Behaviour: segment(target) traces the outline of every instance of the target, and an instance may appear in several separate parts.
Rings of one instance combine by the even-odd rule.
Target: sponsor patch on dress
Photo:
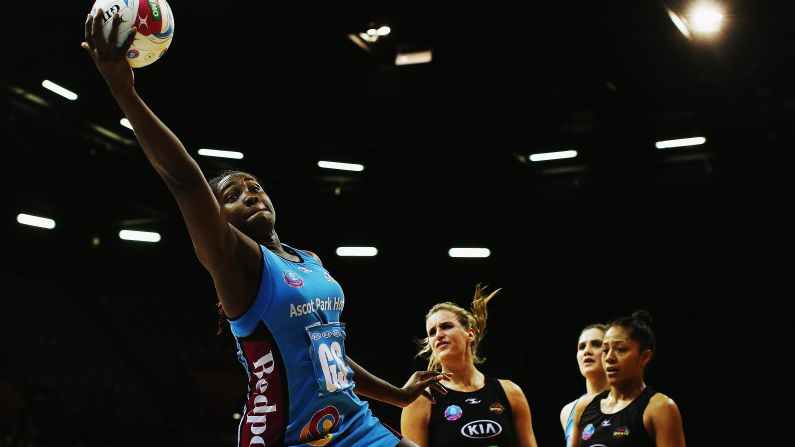
[[[307,424],[301,430],[299,440],[312,446],[323,446],[329,443],[332,439],[337,427],[341,420],[340,412],[333,406],[328,406],[315,413]]]
[[[303,286],[303,279],[299,275],[294,272],[290,270],[283,270],[283,278],[286,284],[292,287],[299,288]]]
[[[501,403],[497,402],[493,403],[489,406],[489,411],[493,413],[500,414],[504,411],[504,407]]]
[[[630,435],[630,431],[628,427],[624,426],[617,428],[613,433],[613,437],[618,439],[627,437]]]
[[[582,436],[582,440],[586,440],[590,439],[593,435],[595,431],[595,428],[593,424],[588,424],[583,431]]]
[[[454,405],[450,405],[445,409],[444,416],[446,420],[451,421],[460,419],[463,413],[461,407]]]

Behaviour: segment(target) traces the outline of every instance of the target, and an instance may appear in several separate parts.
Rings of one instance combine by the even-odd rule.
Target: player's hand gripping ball
[[[174,31],[174,17],[166,0],[97,0],[92,7],[91,14],[95,20],[101,20],[103,36],[107,39],[111,31],[114,14],[119,13],[121,18],[119,26],[117,42],[119,46],[123,44],[131,31],[132,27],[136,27],[137,34],[128,51],[126,57],[131,67],[136,68],[151,64],[163,56],[171,43]],[[97,11],[100,7],[103,11],[102,17],[97,17]]]

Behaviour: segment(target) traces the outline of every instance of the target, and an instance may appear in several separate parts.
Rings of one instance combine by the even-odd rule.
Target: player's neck
[[[272,252],[282,257],[290,257],[289,253],[285,250],[280,241],[278,236],[275,231],[271,231],[262,244]]]
[[[645,382],[641,379],[640,381],[631,382],[618,387],[614,386],[611,389],[609,397],[618,402],[631,402],[641,394],[646,387]]]
[[[443,365],[443,372],[447,372],[452,373],[451,380],[443,381],[444,385],[452,389],[460,391],[473,391],[482,388],[484,383],[484,376],[481,372],[477,370],[472,362],[463,362],[456,365]]]
[[[591,378],[586,378],[586,390],[588,395],[595,395],[600,393],[610,388],[605,376],[601,376],[598,378],[593,379]]]

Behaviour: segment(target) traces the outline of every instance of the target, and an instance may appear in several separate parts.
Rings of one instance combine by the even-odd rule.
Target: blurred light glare
[[[385,36],[391,33],[391,28],[388,26],[381,26],[381,27],[376,30],[378,31],[376,31],[379,36]]]
[[[157,233],[153,232],[140,231],[128,230],[120,230],[119,235],[120,239],[131,241],[144,242],[158,242],[161,240],[161,236]]]
[[[366,31],[366,34],[370,36],[374,36],[378,34],[378,30],[374,28],[371,28]]]
[[[694,137],[692,138],[686,138],[680,139],[659,141],[655,143],[655,148],[660,149],[674,148],[681,147],[696,146],[705,144],[707,138],[701,137]]]
[[[430,50],[403,52],[399,52],[396,56],[395,61],[396,66],[411,65],[429,63],[432,61],[432,50]]]
[[[373,247],[369,247],[365,246],[359,247],[349,246],[351,247],[338,247],[336,250],[336,254],[339,256],[348,256],[369,257],[376,256],[378,252],[377,248]]]
[[[17,222],[21,224],[31,226],[48,229],[53,229],[55,226],[55,221],[51,219],[42,217],[25,214],[22,213],[17,215]]]
[[[120,124],[125,127],[131,130],[133,130],[133,128],[131,124],[127,118],[123,118],[120,120]]]
[[[689,19],[690,29],[695,32],[704,33],[714,33],[720,30],[723,17],[724,17],[719,7],[713,4],[699,4],[692,9],[689,15]]]
[[[359,37],[364,41],[369,43],[373,43],[377,41],[379,37],[377,34],[376,34],[371,35],[363,32],[359,34]]]
[[[79,97],[76,93],[72,92],[65,88],[53,82],[48,80],[42,81],[42,86],[47,89],[65,98],[74,101]]]
[[[530,160],[534,162],[554,160],[561,159],[573,158],[577,156],[577,151],[573,150],[568,150],[564,151],[541,153],[531,154],[529,157]]]
[[[214,149],[203,148],[198,150],[198,154],[204,156],[219,158],[240,159],[244,157],[243,153],[235,151],[218,150]]]
[[[490,250],[487,248],[462,248],[453,248],[449,249],[448,253],[450,257],[457,258],[485,258],[490,256]]]
[[[318,166],[322,168],[329,169],[341,170],[350,171],[354,171],[359,172],[364,170],[364,166],[360,164],[348,163],[335,162],[329,161],[318,161]]]
[[[689,30],[687,26],[683,20],[672,10],[666,7],[667,12],[671,20],[676,27],[686,38],[691,39],[691,35]]]

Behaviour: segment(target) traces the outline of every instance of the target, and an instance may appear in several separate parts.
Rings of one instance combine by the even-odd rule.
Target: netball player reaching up
[[[180,141],[155,115],[136,92],[133,73],[124,56],[135,35],[135,28],[122,45],[116,46],[120,16],[115,13],[109,38],[102,36],[101,19],[87,18],[83,44],[132,127],[144,154],[175,197],[191,238],[198,259],[211,275],[222,309],[230,321],[239,351],[238,355],[249,378],[249,392],[239,430],[238,443],[243,446],[310,445],[357,446],[413,446],[410,441],[402,439],[379,422],[353,391],[355,373],[357,393],[400,406],[407,405],[444,377],[434,372],[415,373],[404,387],[397,388],[370,374],[345,355],[345,326],[339,319],[346,301],[341,288],[312,252],[295,249],[281,242],[275,230],[276,215],[274,205],[255,176],[245,172],[229,172],[208,182]],[[96,17],[104,17],[100,9]]]

